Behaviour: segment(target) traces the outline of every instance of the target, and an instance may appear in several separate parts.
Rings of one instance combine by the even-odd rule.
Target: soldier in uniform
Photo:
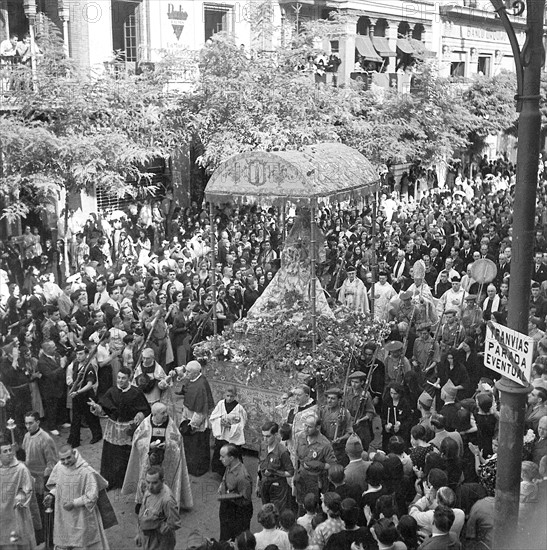
[[[375,417],[376,413],[371,395],[364,387],[367,379],[367,373],[360,371],[356,371],[348,377],[351,385],[346,403],[353,422],[353,430],[355,434],[359,436],[364,450],[368,451],[371,442],[373,438],[372,425],[372,419]]]
[[[102,429],[98,417],[92,414],[89,408],[88,402],[90,398],[95,400],[98,383],[97,364],[95,360],[88,361],[87,357],[88,351],[84,345],[80,344],[76,347],[76,355],[75,359],[68,367],[66,373],[66,382],[70,389],[69,394],[72,399],[72,420],[68,444],[75,448],[80,447],[80,433],[83,419],[92,433],[92,438],[90,444],[94,444],[102,439]]]
[[[327,469],[337,462],[330,441],[320,432],[321,422],[319,416],[311,414],[304,420],[305,430],[298,435],[295,445],[296,465],[296,472],[294,478],[294,483],[296,494],[296,499],[299,505],[303,510],[304,498],[309,493],[314,493],[319,499],[319,493],[327,490]]]
[[[416,371],[423,376],[428,374],[425,372],[426,368],[429,372],[433,372],[440,359],[440,346],[431,335],[431,326],[427,323],[422,323],[417,328],[418,334],[418,338],[415,340],[412,357],[412,363]]]
[[[476,304],[477,295],[470,295],[465,296],[465,307],[462,312],[461,321],[466,336],[475,337],[477,331],[481,326],[483,322],[483,314],[481,308]]]
[[[440,342],[440,347],[441,355],[445,353],[451,348],[457,348],[463,339],[463,332],[462,327],[457,317],[457,310],[450,308],[445,311],[445,316],[446,320],[441,329]]]
[[[391,336],[395,339],[403,340],[407,339],[407,350],[412,350],[414,341],[416,337],[416,314],[418,310],[416,302],[412,299],[413,295],[411,291],[400,292],[399,297],[392,301],[392,305],[389,313],[390,319],[395,325]]]
[[[399,341],[390,341],[385,345],[385,349],[388,353],[385,363],[386,368],[385,373],[385,389],[392,383],[404,384],[406,374],[411,371],[411,365],[408,359],[403,356],[403,343]]]
[[[372,342],[368,342],[363,348],[362,354],[358,361],[358,369],[368,375],[371,368],[374,369],[369,389],[377,415],[381,413],[382,399],[384,390],[385,374],[385,366],[383,362],[378,359],[374,359],[376,348],[376,344]]]
[[[345,452],[345,444],[352,432],[352,418],[349,411],[342,403],[343,391],[338,388],[334,387],[329,389],[325,392],[327,403],[320,411],[321,425],[321,433],[328,438],[332,445],[337,461],[344,466],[349,462]]]

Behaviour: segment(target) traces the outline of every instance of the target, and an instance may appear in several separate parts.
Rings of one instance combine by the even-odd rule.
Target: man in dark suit
[[[57,428],[57,423],[59,412],[59,404],[62,400],[66,388],[65,373],[60,361],[60,357],[57,352],[55,344],[50,340],[43,342],[41,351],[38,358],[37,369],[41,376],[38,383],[43,403],[45,420],[44,423],[44,428],[54,435],[59,435]]]
[[[543,262],[542,263],[543,255],[541,252],[536,252],[534,262],[532,276],[532,280],[537,282],[541,284],[543,282],[547,279],[547,268]]]
[[[399,292],[405,283],[406,280],[409,276],[409,271],[410,267],[406,259],[404,250],[399,250],[398,253],[397,260],[394,265],[392,273],[392,285],[397,292]]]
[[[473,256],[473,248],[472,250],[470,239],[464,239],[463,242],[462,247],[459,252],[459,255],[463,263],[465,271],[468,265],[474,261]]]
[[[439,505],[435,508],[433,522],[432,535],[423,542],[418,548],[418,550],[461,550],[461,544],[457,538],[450,530],[454,522],[455,518],[453,510],[447,506]]]

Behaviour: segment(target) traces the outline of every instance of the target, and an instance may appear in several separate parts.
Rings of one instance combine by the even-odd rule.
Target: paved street
[[[194,501],[194,510],[182,514],[182,527],[177,534],[177,550],[186,550],[187,535],[197,528],[206,536],[218,538],[219,533],[218,510],[218,503],[216,499],[216,493],[221,479],[211,472],[199,478],[190,476]],[[117,514],[119,524],[106,532],[112,550],[127,550],[135,548],[134,538],[137,531],[136,516],[134,512],[134,496],[122,496],[119,489],[108,493]],[[102,442],[92,446],[88,444],[91,438],[89,430],[82,428],[82,446],[77,449],[87,461],[98,471],[100,467],[100,460],[102,449]],[[255,456],[247,454],[243,459],[253,479],[256,479],[257,460]],[[261,502],[254,496],[254,509],[255,513],[251,527],[254,532],[260,529],[255,518]],[[69,430],[62,430],[60,437],[54,437],[58,446],[65,443]]]

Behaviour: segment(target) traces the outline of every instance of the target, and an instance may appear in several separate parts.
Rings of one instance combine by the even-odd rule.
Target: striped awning
[[[435,52],[428,49],[423,42],[412,38],[409,38],[408,40],[413,48],[416,55],[427,58],[436,56]]]
[[[397,41],[397,47],[402,53],[407,54],[413,54],[415,51],[412,45],[409,40],[410,39],[402,38],[398,38]]]
[[[359,53],[365,60],[375,62],[382,62],[382,59],[376,52],[369,36],[357,35],[356,38],[356,48]]]
[[[396,57],[396,52],[392,50],[389,46],[388,39],[384,37],[376,36],[372,36],[372,43],[375,49],[381,57]]]

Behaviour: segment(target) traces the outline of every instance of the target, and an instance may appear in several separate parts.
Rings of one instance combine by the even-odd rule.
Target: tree
[[[37,24],[37,40],[43,52],[37,64],[37,76],[33,79],[29,68],[21,66],[14,92],[15,111],[0,118],[0,131],[2,138],[3,171],[0,180],[0,189],[5,207],[2,215],[10,221],[27,215],[31,209],[40,210],[63,197],[67,202],[70,196],[81,191],[101,188],[107,193],[119,196],[141,192],[145,194],[151,191],[150,176],[143,167],[154,157],[167,157],[177,143],[186,138],[185,127],[170,109],[170,98],[163,93],[164,80],[161,73],[147,73],[138,76],[106,70],[93,74],[82,73],[64,54],[62,38],[54,25],[42,15]],[[64,207],[65,221],[69,210]],[[34,80],[38,86],[29,85]]]
[[[493,135],[503,132],[515,132],[518,115],[515,110],[516,75],[507,71],[503,71],[498,75],[492,77],[476,76],[469,88],[464,91],[463,95],[470,112],[478,118],[477,126],[470,132],[471,151],[478,154],[483,150],[485,138],[489,135]]]

